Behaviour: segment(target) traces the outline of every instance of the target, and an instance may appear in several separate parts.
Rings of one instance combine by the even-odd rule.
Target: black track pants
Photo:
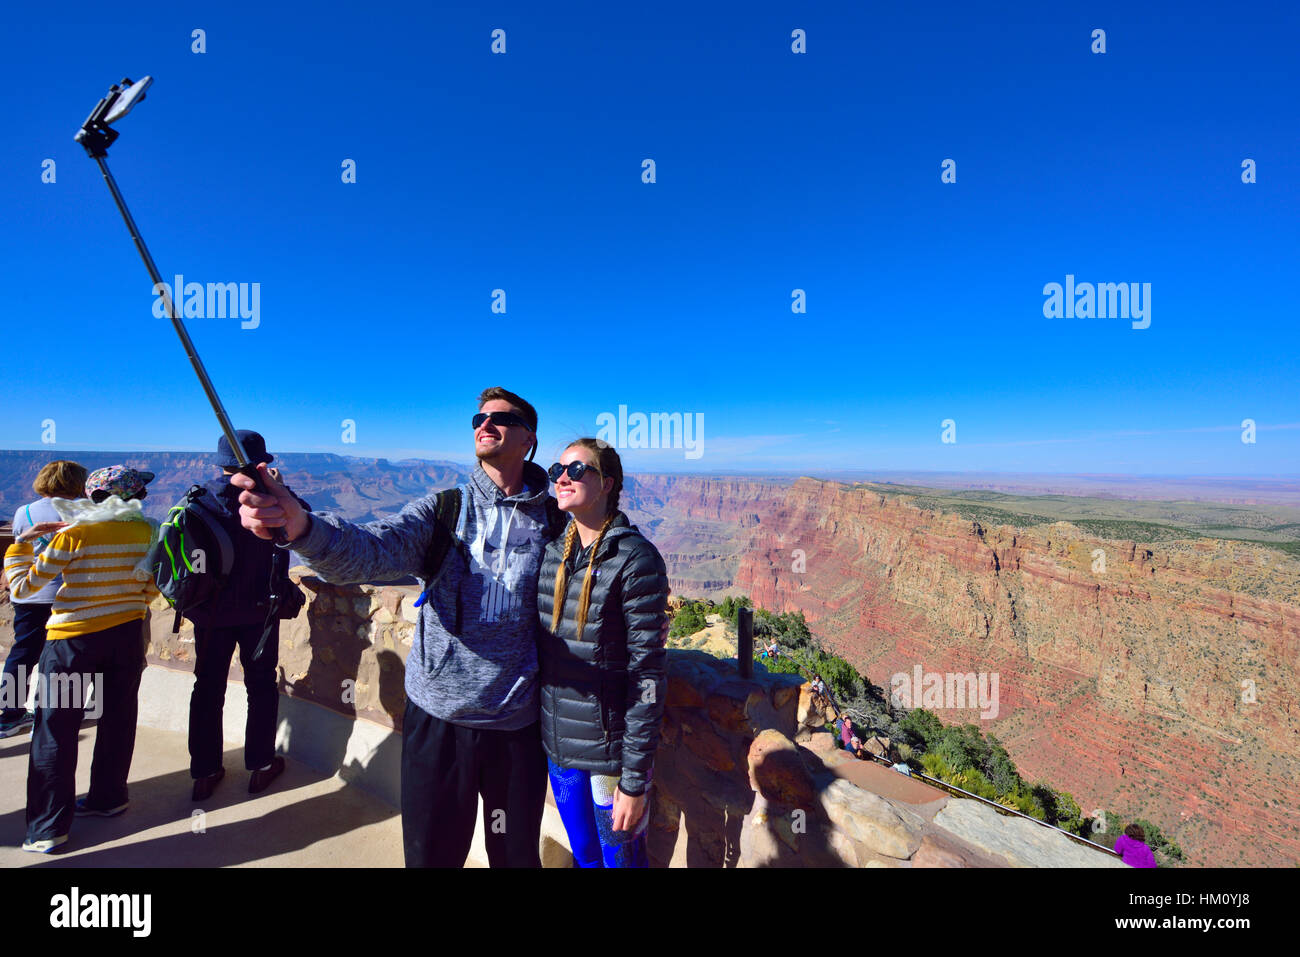
[[[408,701],[403,724],[401,795],[405,862],[408,867],[463,867],[472,843],[478,799],[482,795],[486,849],[491,867],[540,867],[539,843],[548,769],[537,722],[515,732],[462,727],[436,718]]]

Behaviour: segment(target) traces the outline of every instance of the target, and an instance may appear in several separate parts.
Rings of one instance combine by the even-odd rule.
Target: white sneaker
[[[67,842],[69,836],[65,834],[54,838],[36,841],[26,841],[22,846],[23,851],[38,853],[49,853],[55,848]]]

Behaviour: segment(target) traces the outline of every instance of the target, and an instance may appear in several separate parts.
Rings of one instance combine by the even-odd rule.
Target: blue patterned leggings
[[[650,817],[648,810],[637,827],[633,839],[620,843],[615,841],[612,828],[613,792],[618,777],[593,774],[587,771],[561,768],[548,759],[548,771],[557,807],[568,835],[576,866],[582,868],[647,868],[648,864],[645,842],[645,834]]]

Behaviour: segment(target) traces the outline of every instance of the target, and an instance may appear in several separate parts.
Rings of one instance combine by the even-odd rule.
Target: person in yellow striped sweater
[[[41,659],[27,786],[27,835],[23,850],[46,853],[67,842],[73,815],[115,816],[128,807],[127,779],[134,747],[139,685],[144,666],[145,640],[142,621],[157,590],[143,563],[157,527],[143,515],[140,503],[154,474],[118,465],[91,472],[86,481],[87,500],[53,502],[64,521],[39,523],[28,530],[6,551],[4,565],[12,596],[20,598],[63,575],[47,626],[47,640]],[[88,795],[74,802],[78,736],[85,709],[85,692],[93,680],[99,718]],[[48,548],[35,557],[31,539],[53,533]]]

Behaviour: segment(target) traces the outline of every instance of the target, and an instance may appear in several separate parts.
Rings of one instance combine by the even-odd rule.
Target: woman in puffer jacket
[[[553,793],[578,867],[647,867],[645,834],[648,823],[648,791],[661,727],[666,684],[664,638],[668,587],[665,564],[658,551],[617,508],[623,480],[620,458],[610,445],[586,437],[573,442],[549,471],[559,507],[572,515],[564,535],[547,545],[540,572],[538,590],[542,741],[547,754]]]

